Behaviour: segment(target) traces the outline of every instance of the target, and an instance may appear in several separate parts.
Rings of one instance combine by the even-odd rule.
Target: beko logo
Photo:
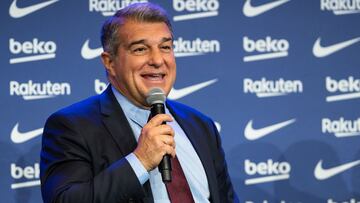
[[[331,11],[336,15],[355,14],[360,12],[360,0],[321,0],[321,10],[324,11]]]
[[[10,168],[11,176],[16,180],[17,180],[16,183],[11,184],[11,189],[16,189],[28,187],[36,186],[40,185],[40,179],[39,181],[40,174],[39,163],[36,163],[32,166],[27,166],[23,168],[19,166],[18,167],[15,163],[11,163]],[[21,182],[17,182],[18,181],[23,181]]]
[[[12,4],[10,6],[9,11],[9,15],[14,18],[20,18],[30,14],[48,6],[58,1],[59,0],[52,0],[43,2],[36,4],[31,5],[26,7],[18,7],[17,4],[17,0],[13,0]]]
[[[107,87],[109,85],[104,82],[102,82],[98,79],[95,79],[94,84],[94,89],[96,94],[101,94]]]
[[[360,203],[360,201],[359,201],[354,198],[352,198],[348,201],[335,201],[331,199],[328,199],[327,203]]]
[[[202,40],[199,38],[194,39],[196,40],[185,40],[181,37],[177,38],[179,39],[174,40],[174,53],[176,57],[182,57],[191,56],[202,55],[208,53],[213,53],[220,52],[220,42],[216,40]]]
[[[243,39],[243,50],[251,55],[244,56],[243,59],[244,62],[248,62],[262,60],[284,57],[288,56],[289,45],[290,46],[288,41],[284,39],[273,39],[269,36],[267,36],[263,39],[253,40],[246,36],[244,36]]]
[[[175,21],[191,20],[192,19],[202,18],[216,16],[218,15],[218,10],[220,6],[220,4],[218,0],[173,0],[173,7],[175,11],[180,12],[184,11],[191,12],[191,13],[180,15],[174,16],[173,19]]]
[[[31,80],[27,81],[29,82],[24,83],[20,83],[17,81],[10,81],[9,85],[10,87],[10,95],[12,96],[16,95],[17,96],[22,96],[24,100],[28,100],[45,99],[50,98],[61,95],[70,95],[71,93],[71,87],[69,83],[54,83],[50,81],[48,81],[44,83],[35,83]]]
[[[333,79],[329,76],[327,76],[325,81],[326,83],[326,88],[328,92],[333,93],[339,93],[336,95],[327,96],[326,99],[327,102],[331,102],[345,100],[360,98],[360,79],[354,79],[354,77],[349,75],[348,79],[343,79],[336,81],[338,80]]]
[[[251,0],[246,0],[243,7],[243,12],[245,16],[250,17],[254,17],[264,13],[273,9],[291,0],[280,0],[267,3],[260,5],[254,6],[251,4]]]
[[[138,3],[147,2],[147,0],[89,0],[89,11],[92,12],[101,12],[103,16],[111,16],[115,14],[115,12],[133,3]]]
[[[356,136],[360,135],[360,118],[359,118],[355,120],[346,120],[342,117],[340,117],[339,120],[332,120],[328,118],[323,118],[322,121],[322,133],[332,133],[337,137],[341,137]]]
[[[17,56],[10,59],[10,64],[20,63],[33,61],[44,60],[52,58],[55,58],[56,54],[55,54],[57,47],[54,41],[39,41],[39,39],[35,38],[31,41],[26,41],[22,43],[10,37],[9,42],[9,49],[11,53],[17,55],[23,53],[21,54],[26,54],[26,56],[22,55],[23,56],[17,57]]]
[[[271,159],[268,159],[267,162],[259,162],[258,164],[254,163],[247,159],[246,159],[244,164],[246,174],[250,176],[259,175],[260,177],[253,178],[249,178],[245,180],[245,185],[249,185],[276,181],[288,179],[290,178],[290,174],[291,168],[290,164],[287,162],[275,162]]]
[[[299,80],[285,80],[281,78],[277,80],[268,80],[264,77],[260,79],[262,80],[255,80],[248,78],[244,78],[243,83],[243,90],[247,95],[247,93],[256,94],[256,96],[260,98],[269,97],[282,96],[293,93],[302,93],[303,91],[303,85],[301,81]]]

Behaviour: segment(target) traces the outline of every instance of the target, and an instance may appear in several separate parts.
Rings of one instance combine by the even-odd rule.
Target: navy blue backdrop
[[[242,202],[251,203],[319,203],[355,203],[360,202],[360,70],[360,0],[235,0],[231,1],[209,0],[157,0],[168,12],[173,22],[175,37],[174,41],[178,71],[177,81],[169,97],[198,109],[214,119],[221,134],[230,173],[235,189]],[[59,0],[5,0],[0,3],[1,26],[0,45],[1,88],[0,169],[0,201],[10,203],[41,202],[39,174],[39,155],[43,124],[50,114],[60,108],[100,92],[107,86],[104,71],[99,56],[102,50],[99,38],[100,27],[106,18],[116,10],[135,1],[129,0],[87,0],[81,1]]]

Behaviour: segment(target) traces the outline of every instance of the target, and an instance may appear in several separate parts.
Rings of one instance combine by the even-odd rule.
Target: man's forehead
[[[119,36],[125,40],[140,40],[155,39],[162,40],[162,38],[171,38],[172,34],[166,23],[162,22],[140,22],[132,20],[127,20],[120,28],[119,32]]]
[[[171,34],[160,34],[155,35],[143,34],[134,34],[128,33],[130,34],[120,35],[120,43],[126,46],[130,46],[136,44],[160,44],[166,42],[172,42],[173,40],[173,38]]]
[[[139,44],[155,44],[167,42],[172,42],[172,37],[164,37],[158,40],[143,39],[128,41],[126,42],[129,46]]]

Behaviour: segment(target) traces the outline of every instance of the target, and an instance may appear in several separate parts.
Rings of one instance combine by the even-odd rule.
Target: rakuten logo
[[[185,40],[181,37],[177,38],[179,39],[174,40],[174,53],[176,57],[181,57],[192,56],[201,55],[209,53],[215,53],[220,52],[220,42],[216,40],[202,40],[199,38],[194,39],[196,40]]]
[[[245,180],[245,185],[249,185],[276,181],[288,179],[290,178],[290,174],[291,168],[290,164],[287,162],[275,162],[271,159],[268,159],[267,162],[259,162],[258,164],[254,163],[247,159],[246,159],[244,164],[246,175],[247,173],[250,177],[256,175],[261,177],[251,178],[249,178]]]
[[[335,135],[337,137],[341,137],[356,136],[360,135],[360,118],[359,118],[355,120],[346,120],[342,117],[340,117],[339,120],[332,120],[328,118],[323,118],[322,121],[322,133],[331,133]]]
[[[147,0],[89,0],[89,11],[92,12],[101,12],[103,16],[111,16],[115,14],[115,12],[131,4],[136,3],[147,2]]]
[[[301,81],[299,80],[285,80],[281,78],[277,80],[268,80],[264,77],[260,79],[262,80],[255,80],[248,78],[244,78],[243,83],[243,89],[244,93],[247,93],[256,94],[257,97],[262,98],[266,97],[283,96],[292,93],[302,93],[303,91],[303,85]]]
[[[325,81],[326,83],[326,88],[328,92],[333,93],[338,93],[337,95],[327,96],[326,99],[327,102],[331,102],[345,100],[360,98],[360,79],[354,79],[354,77],[349,75],[348,79],[343,79],[336,81],[338,80],[333,79],[329,76],[327,76]]]
[[[17,56],[13,56],[9,61],[10,64],[20,63],[33,61],[44,60],[57,57],[55,53],[57,48],[55,42],[51,41],[40,41],[36,38],[35,38],[31,41],[25,41],[22,43],[10,37],[9,42],[9,49],[12,54],[17,55],[19,54],[23,55],[19,57]]]
[[[94,90],[96,94],[100,94],[107,88],[108,84],[104,82],[102,82],[98,79],[95,79],[94,84]]]
[[[192,19],[202,18],[216,16],[218,15],[218,10],[220,6],[220,4],[218,0],[173,0],[173,7],[175,11],[180,12],[186,11],[191,13],[180,15],[174,16],[173,19],[175,21],[191,20]]]
[[[244,37],[243,38],[243,50],[251,55],[244,56],[243,59],[244,62],[249,62],[253,61],[264,60],[288,56],[289,45],[290,46],[288,41],[284,39],[273,39],[269,36],[268,36],[264,39],[253,40],[246,36]]]
[[[11,184],[11,189],[16,189],[20,188],[36,186],[40,185],[39,175],[40,175],[39,163],[36,163],[32,166],[27,166],[23,168],[19,166],[18,166],[14,163],[13,162],[10,166],[11,175],[16,181],[16,183]],[[19,182],[22,181],[24,182]]]
[[[44,83],[35,83],[31,80],[30,80],[26,83],[20,83],[17,81],[10,81],[9,85],[10,87],[10,95],[12,96],[16,95],[17,96],[22,96],[24,100],[28,100],[45,99],[50,98],[61,95],[70,95],[71,93],[71,87],[69,83],[54,83],[50,81],[48,81]]]
[[[360,203],[360,201],[355,199],[356,198],[352,198],[348,201],[335,201],[331,199],[328,199],[327,203]]]
[[[355,14],[360,12],[360,0],[321,0],[321,4],[320,6],[322,11],[331,11],[336,15]]]

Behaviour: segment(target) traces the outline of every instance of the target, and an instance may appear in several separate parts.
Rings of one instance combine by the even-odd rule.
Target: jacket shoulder
[[[59,110],[52,114],[48,119],[57,118],[59,117],[64,118],[64,117],[69,119],[82,118],[91,117],[91,115],[95,114],[99,114],[100,110],[100,95],[96,95],[70,105]]]
[[[169,100],[166,101],[168,107],[173,111],[177,113],[178,115],[179,113],[181,114],[185,117],[193,117],[200,119],[204,121],[213,122],[211,118],[199,111],[189,106],[175,101]]]

